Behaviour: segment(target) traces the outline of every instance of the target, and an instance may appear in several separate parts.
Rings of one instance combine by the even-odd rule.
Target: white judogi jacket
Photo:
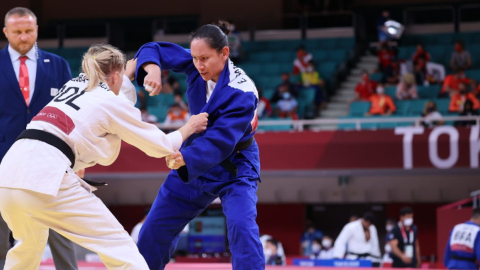
[[[365,233],[363,227],[361,223],[361,219],[358,220],[345,225],[340,234],[336,240],[334,246],[334,258],[342,258],[354,260],[359,259],[359,255],[348,254],[351,253],[360,254],[364,254],[368,253],[376,257],[369,256],[360,259],[367,259],[373,262],[381,262],[381,255],[379,245],[378,236],[376,228],[373,224],[369,227],[370,235],[369,241],[366,241]]]
[[[112,164],[119,155],[122,140],[138,148],[150,156],[159,158],[166,156],[179,149],[183,141],[182,135],[177,131],[166,135],[154,125],[142,122],[140,111],[133,106],[135,89],[133,85],[125,75],[120,95],[115,95],[106,84],[101,83],[97,87],[85,93],[88,81],[83,73],[79,76],[66,83],[59,93],[32,121],[26,128],[43,130],[53,134],[65,141],[71,148],[75,155],[75,164],[74,171],[93,166],[98,163],[106,166]],[[41,141],[28,139],[23,139],[15,142],[5,156],[0,166],[0,187],[24,189],[50,195],[56,196],[66,171],[72,171],[69,159],[57,149]]]

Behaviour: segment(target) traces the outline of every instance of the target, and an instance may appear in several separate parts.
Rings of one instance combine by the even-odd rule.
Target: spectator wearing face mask
[[[376,91],[377,94],[371,96],[370,98],[371,106],[370,111],[366,114],[367,116],[374,115],[391,115],[396,109],[396,108],[391,97],[387,95],[384,94],[384,89],[383,85],[378,85]]]
[[[267,249],[267,241],[274,238],[272,236],[265,234],[264,234],[260,236],[260,241],[261,241],[264,253],[268,253],[271,251],[266,251]],[[283,262],[286,262],[286,258],[282,243],[278,241],[277,242],[277,255],[281,257]],[[266,263],[268,259],[266,255],[265,257],[265,261]],[[270,246],[269,247],[270,249]]]
[[[314,260],[317,259],[321,259],[322,244],[321,246],[322,239],[318,238],[314,238],[312,242],[311,249],[310,259]]]
[[[324,236],[322,239],[322,249],[320,253],[320,259],[328,260],[330,259],[334,259],[333,238],[332,240],[332,238],[328,236]]]
[[[382,263],[392,263],[393,261],[390,255],[391,251],[392,251],[391,247],[388,243],[389,239],[388,236],[389,234],[393,229],[396,225],[396,221],[393,219],[387,219],[386,223],[386,227],[385,227],[387,235],[386,236],[386,243],[384,249],[384,255],[382,261]]]
[[[390,66],[394,57],[394,53],[388,45],[388,44],[384,43],[386,44],[382,44],[377,56],[378,56],[378,60],[379,64],[378,69],[383,72]]]
[[[282,94],[282,99],[280,99],[277,103],[276,114],[281,118],[287,118],[298,119],[297,110],[297,106],[298,104],[296,100],[290,93],[290,92],[287,91]]]
[[[456,42],[454,47],[455,51],[452,54],[451,58],[450,65],[453,70],[461,69],[465,70],[470,68],[471,66],[471,54],[466,50],[465,49],[463,41],[460,40]]]
[[[463,83],[463,84],[467,85],[470,84],[472,85],[472,89],[474,89],[474,81],[466,77],[464,69],[457,69],[455,73],[456,74],[447,75],[442,86],[442,88],[440,94],[441,97],[450,97],[454,95],[458,90],[459,92],[459,85]]]
[[[313,244],[316,238],[317,239],[322,239],[323,235],[324,234],[313,225],[309,224],[310,225],[307,225],[306,229],[302,236],[301,240],[300,253],[304,256],[309,256],[312,254],[313,250]],[[318,244],[322,244],[319,241]]]
[[[383,73],[382,82],[384,84],[390,85],[394,85],[398,84],[400,77],[400,67],[399,62],[395,59],[393,59],[390,64],[386,67]]]
[[[370,78],[369,74],[367,70],[362,71],[362,81],[358,83],[356,87],[355,88],[355,98],[351,101],[368,101],[370,97],[374,94],[377,86],[377,82],[375,81],[370,80]]]
[[[164,122],[164,125],[176,125],[181,126],[187,123],[189,118],[190,118],[190,114],[187,111],[183,110],[181,106],[177,103],[175,103],[170,107],[170,111],[167,116]]]
[[[469,93],[466,88],[466,85],[460,82],[459,87],[459,92],[452,96],[449,107],[449,111],[452,112],[462,112],[464,109],[464,105],[467,100],[469,100],[472,102],[474,110],[478,110],[480,107],[480,103],[479,101],[473,93]]]
[[[266,249],[264,250],[264,254],[266,258],[266,265],[284,265],[284,263],[285,263],[280,255],[278,255],[278,241],[274,239],[268,239],[266,243]]]
[[[324,107],[324,97],[323,92],[324,82],[320,77],[319,73],[315,69],[315,64],[313,60],[310,60],[307,67],[301,74],[302,83],[304,88],[314,88],[315,90],[315,105],[317,109],[317,110]]]
[[[276,90],[274,94],[270,100],[270,102],[275,103],[282,98],[283,93],[286,91],[290,92],[294,97],[298,97],[298,88],[295,84],[290,81],[290,75],[287,73],[283,73],[281,76],[282,81],[276,88]]]
[[[473,105],[472,101],[468,100],[466,100],[464,104],[464,108],[462,112],[461,111],[460,116],[477,116],[479,115],[478,110],[473,109]],[[454,123],[455,126],[472,126],[476,125],[476,120],[459,120]]]
[[[293,64],[294,65],[293,70],[293,75],[297,75],[301,73],[301,72],[305,72],[309,61],[313,60],[313,56],[309,53],[306,50],[304,46],[300,46],[297,50],[297,56]]]
[[[420,246],[418,236],[417,227],[413,224],[414,220],[413,210],[409,207],[403,207],[400,212],[400,221],[392,230],[388,235],[389,244],[393,250],[391,254],[393,261],[392,267],[396,268],[419,268],[421,265]]]
[[[441,125],[445,124],[444,123],[442,116],[437,110],[436,104],[432,101],[428,101],[425,105],[424,111],[422,115],[423,118],[424,116],[424,120],[422,122],[423,127],[427,127],[431,128],[435,126]]]
[[[397,85],[396,94],[396,98],[399,100],[418,99],[418,95],[417,88],[414,75],[410,73],[406,73],[402,78],[402,81]]]

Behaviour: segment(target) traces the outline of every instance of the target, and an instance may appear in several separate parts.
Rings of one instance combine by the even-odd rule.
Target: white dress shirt
[[[30,86],[29,95],[29,100],[33,100],[32,99],[35,88],[35,84],[37,67],[36,46],[35,46],[25,55],[29,58],[25,62],[28,70],[29,82],[29,88]],[[11,59],[15,74],[18,82],[19,80],[19,73],[21,61],[19,59],[22,55],[10,46],[8,46],[8,51]]]
[[[208,102],[211,96],[216,85],[216,82],[215,82],[211,80],[209,80],[208,82],[207,80],[207,85],[206,98],[207,102]]]

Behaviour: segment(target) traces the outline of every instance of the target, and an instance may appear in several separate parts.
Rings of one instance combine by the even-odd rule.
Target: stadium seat
[[[273,62],[274,57],[274,53],[270,52],[255,52],[257,53],[252,53],[250,56],[250,61],[257,63],[269,63]]]
[[[324,49],[331,50],[335,49],[337,47],[335,47],[337,43],[337,39],[333,38],[328,38],[330,39],[320,39],[318,43],[318,48]]]
[[[265,88],[267,89],[263,89],[263,95],[266,99],[270,100],[273,96],[275,92],[275,89],[273,88]]]
[[[432,85],[428,86],[417,86],[417,87],[419,98],[428,99],[432,99],[436,98],[439,94],[441,89],[441,85]]]
[[[383,74],[379,72],[375,73],[374,73],[370,75],[370,80],[377,81],[375,82],[380,82],[382,80]]]
[[[332,78],[336,70],[337,64],[337,62],[323,62],[319,64],[317,68],[322,78]]]
[[[386,86],[385,89],[385,94],[389,96],[393,99],[397,98],[396,97],[396,88],[398,87],[394,86]]]
[[[340,38],[342,39],[337,39],[337,47],[342,49],[351,50],[353,49],[355,45],[355,41],[354,38]]]
[[[433,100],[437,106],[437,110],[443,115],[445,115],[449,113],[449,110],[448,110],[450,102],[450,99],[436,99],[434,100]]]
[[[324,50],[319,50],[315,51],[312,51],[311,53],[313,57],[314,61],[318,63],[322,61],[326,61],[328,58],[328,56],[329,52]]]
[[[298,114],[301,118],[305,117],[305,116],[313,113],[313,103],[315,99],[315,93],[316,93],[315,89],[311,88],[306,88],[308,89],[301,89],[299,93],[298,100],[298,104],[297,111],[298,109]]]
[[[289,63],[291,66],[295,58],[296,57],[295,52],[291,51],[278,51],[280,52],[276,52],[274,58],[275,58],[274,61],[278,63]]]
[[[327,60],[331,61],[340,62],[344,62],[346,58],[346,51],[344,50],[331,50],[333,51],[329,51],[327,55]]]
[[[352,102],[350,106],[349,116],[362,117],[364,117],[367,112],[369,111],[370,107],[370,102]]]
[[[469,70],[466,70],[465,73],[466,77],[473,79],[478,82],[480,82],[480,69],[473,69]]]
[[[261,64],[261,74],[270,76],[277,75],[277,76],[281,73],[280,70],[280,65],[276,63],[268,63],[264,64]]]
[[[413,116],[419,116],[423,113],[425,104],[428,101],[426,100],[420,99],[418,100],[413,100],[409,101],[409,106],[408,115]]]
[[[408,115],[409,107],[409,101],[395,100],[394,99],[394,103],[396,107],[396,109],[395,114],[398,115],[402,116],[406,116]]]

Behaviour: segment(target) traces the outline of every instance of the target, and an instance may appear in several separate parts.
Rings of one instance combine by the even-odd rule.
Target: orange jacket
[[[473,109],[477,111],[480,107],[480,103],[479,101],[473,93],[468,93],[465,95],[461,95],[459,92],[452,97],[450,102],[449,109],[452,112],[458,112],[462,110],[463,110],[463,106],[466,100],[469,99],[473,104]]]
[[[396,108],[391,97],[387,95],[381,95],[375,94],[370,97],[371,106],[370,110],[370,114],[383,114],[387,113],[387,109],[388,110],[393,113],[396,109]]]
[[[453,75],[447,75],[444,80],[441,91],[440,93],[442,94],[446,92],[446,87],[449,86],[450,88],[458,90],[459,86],[458,86],[460,83],[469,84],[471,83],[471,80],[468,78],[462,78],[458,79]]]

